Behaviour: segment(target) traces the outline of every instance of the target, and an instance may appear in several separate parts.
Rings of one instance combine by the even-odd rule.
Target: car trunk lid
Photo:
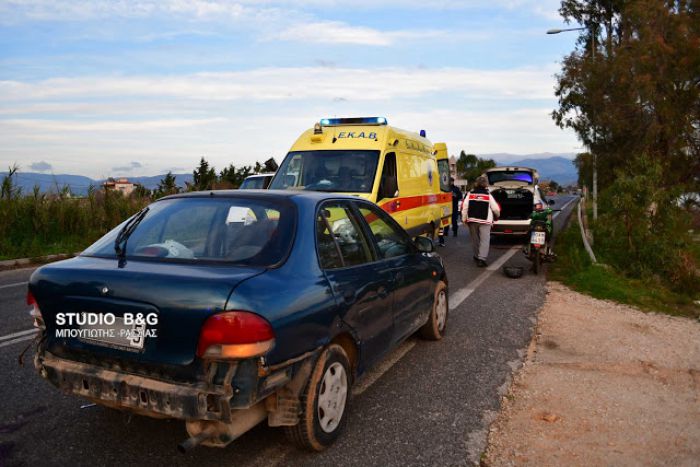
[[[201,327],[208,317],[225,309],[229,296],[238,284],[265,271],[265,268],[202,265],[130,260],[121,269],[114,259],[81,256],[73,259],[42,267],[33,274],[29,286],[41,310],[47,329],[46,348],[54,354],[91,363],[106,361],[128,366],[171,368],[174,373],[190,373],[196,361],[195,353]],[[134,322],[140,315],[145,323],[135,329],[146,330],[143,341],[130,343],[128,339],[98,335],[91,330],[134,328]],[[100,317],[104,320],[96,323],[86,322],[87,316]],[[111,323],[103,319],[108,315],[116,318]],[[62,329],[72,330],[67,333],[57,333]]]

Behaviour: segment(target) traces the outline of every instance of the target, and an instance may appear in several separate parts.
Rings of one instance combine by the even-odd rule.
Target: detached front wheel
[[[427,322],[420,328],[419,333],[421,337],[430,340],[440,340],[444,336],[448,315],[448,308],[447,286],[443,281],[439,281],[435,291],[433,306]]]
[[[351,378],[349,360],[343,348],[337,344],[332,344],[322,352],[315,366],[302,396],[302,412],[300,416],[300,422],[295,426],[287,427],[285,431],[288,438],[300,448],[316,451],[322,451],[333,443],[342,431],[346,423],[346,415],[350,393]]]

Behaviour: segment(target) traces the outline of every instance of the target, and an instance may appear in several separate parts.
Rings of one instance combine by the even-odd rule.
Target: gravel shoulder
[[[689,319],[642,312],[630,307],[596,299],[577,293],[557,282],[549,282],[546,302],[539,315],[538,327],[524,364],[502,402],[502,408],[489,433],[489,445],[482,459],[483,464],[495,466],[520,465],[700,465],[700,323]]]

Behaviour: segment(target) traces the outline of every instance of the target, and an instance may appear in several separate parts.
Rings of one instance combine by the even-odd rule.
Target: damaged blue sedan
[[[184,420],[189,437],[178,446],[183,452],[200,444],[221,448],[264,420],[272,427],[284,427],[290,440],[304,449],[322,450],[330,445],[345,427],[352,382],[403,340],[417,332],[427,339],[440,340],[445,331],[448,311],[447,279],[443,265],[429,238],[412,238],[388,215],[373,203],[353,197],[307,192],[240,190],[190,193],[162,198],[130,218],[75,258],[43,266],[31,275],[28,297],[35,326],[42,330],[34,363],[41,376],[60,389],[105,406],[148,416]]]

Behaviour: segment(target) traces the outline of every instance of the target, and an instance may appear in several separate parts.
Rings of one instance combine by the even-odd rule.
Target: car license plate
[[[80,326],[80,339],[88,342],[111,347],[116,347],[127,350],[138,351],[142,350],[144,346],[146,335],[146,322],[129,324],[125,324],[123,317],[115,316],[114,322],[108,325],[103,323],[91,325],[92,324],[84,324]]]
[[[546,234],[545,232],[532,232],[531,235],[531,244],[539,245],[543,245],[545,244]]]

